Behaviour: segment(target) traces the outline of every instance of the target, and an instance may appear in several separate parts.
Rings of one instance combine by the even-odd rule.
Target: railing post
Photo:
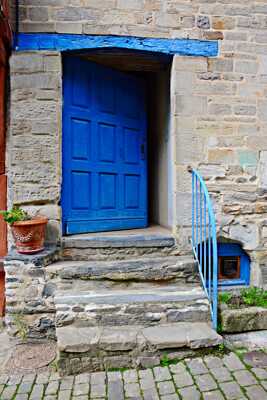
[[[211,311],[212,323],[215,330],[217,329],[217,317],[218,295],[218,259],[217,248],[216,223],[213,208],[206,184],[201,176],[197,171],[191,168],[187,170],[192,173],[192,240],[191,238],[192,247],[195,259],[197,261],[201,280],[205,292],[209,300]]]

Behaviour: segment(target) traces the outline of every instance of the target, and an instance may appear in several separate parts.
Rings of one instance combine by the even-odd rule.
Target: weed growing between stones
[[[21,338],[19,339],[25,340],[27,339],[29,331],[28,327],[21,314],[14,314],[13,317],[13,322],[17,330],[17,332],[16,334]]]
[[[261,307],[267,308],[267,291],[260,288],[254,287],[249,288],[241,290],[240,295],[235,295],[228,292],[224,292],[219,294],[219,304],[225,304],[231,308],[242,308],[250,306]]]
[[[226,292],[221,292],[223,293],[219,293],[219,302],[224,304],[228,304],[230,301],[232,297],[232,293]]]
[[[254,287],[252,287],[247,289],[243,289],[241,292],[241,297],[245,304],[249,306],[254,306],[263,307],[267,308],[267,292],[262,289]]]

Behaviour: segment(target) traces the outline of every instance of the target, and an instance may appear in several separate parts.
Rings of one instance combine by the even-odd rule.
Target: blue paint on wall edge
[[[64,51],[68,51],[103,48],[115,48],[137,50],[161,53],[165,54],[174,55],[198,56],[213,57],[218,55],[218,41],[209,41],[190,39],[170,39],[146,38],[123,36],[108,36],[92,35],[41,33],[19,33],[17,42],[18,44],[16,51],[45,50]]]

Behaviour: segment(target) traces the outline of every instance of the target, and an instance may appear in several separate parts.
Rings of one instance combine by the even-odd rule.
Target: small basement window
[[[219,281],[220,285],[249,285],[250,277],[250,260],[246,252],[242,249],[240,245],[236,243],[218,243],[218,273]]]

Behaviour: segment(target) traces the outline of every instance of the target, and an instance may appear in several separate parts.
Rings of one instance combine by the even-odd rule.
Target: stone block
[[[214,72],[232,72],[233,70],[233,61],[232,59],[224,58],[211,58],[209,59],[208,60],[208,70]]]
[[[208,112],[209,114],[222,115],[230,115],[232,112],[231,106],[228,104],[222,104],[210,103],[208,108]]]
[[[81,22],[56,22],[55,27],[55,32],[59,33],[74,34],[82,34],[83,32],[83,23]]]
[[[204,72],[202,73],[207,72],[207,58],[203,57],[190,57],[175,55],[173,61],[173,69],[179,71]]]
[[[143,10],[144,8],[144,0],[118,0],[117,3],[117,8],[119,9],[123,9],[128,11],[129,10]]]
[[[49,17],[48,12],[48,7],[32,7],[28,8],[28,17],[31,21],[35,22],[36,21],[40,22],[44,22],[48,21]]]
[[[99,348],[108,351],[128,351],[133,349],[136,347],[137,337],[138,332],[140,328],[131,326],[127,327],[118,327],[117,329],[113,328],[111,331],[109,328],[104,328],[101,335],[99,343]]]
[[[228,309],[221,311],[221,318],[222,328],[223,332],[233,333],[238,332],[265,330],[267,329],[267,309],[259,307],[246,307],[248,308],[236,309]]]
[[[216,30],[231,30],[235,28],[236,21],[235,18],[227,16],[212,16],[212,28]]]
[[[198,28],[203,29],[209,29],[210,27],[210,20],[208,16],[206,15],[201,15],[197,16],[197,22],[196,20],[197,26]]]
[[[224,35],[223,32],[219,31],[204,31],[203,35],[205,39],[210,40],[222,40],[224,39]]]
[[[51,73],[35,73],[37,74],[18,75],[14,75],[11,79],[11,86],[12,90],[21,89],[38,89],[42,88],[47,89],[53,89],[58,88],[60,87],[60,83],[59,76],[56,75]]]
[[[156,15],[155,22],[157,26],[162,27],[174,28],[179,29],[180,25],[180,20],[177,14],[165,14],[159,13]]]
[[[212,163],[216,163],[221,164],[219,163],[226,164],[233,164],[236,162],[236,158],[235,153],[232,149],[210,149],[212,150],[208,150],[208,161]]]
[[[58,54],[54,55],[45,55],[44,58],[44,68],[46,72],[61,72],[62,65],[61,64],[61,56],[59,52]]]
[[[44,59],[42,53],[32,52],[20,52],[22,53],[17,53],[13,55],[10,59],[10,73],[12,74],[23,73],[33,73],[44,72]]]
[[[267,100],[259,100],[258,103],[258,109],[259,119],[262,121],[267,121]]]
[[[235,69],[234,67],[235,72],[247,74],[256,74],[258,70],[259,66],[260,65],[256,62],[252,61],[247,61],[241,60],[243,61],[235,61]]]
[[[237,152],[238,154],[239,163],[241,166],[248,165],[256,166],[258,161],[258,152],[254,151],[246,150],[240,150]]]
[[[53,10],[52,18],[56,21],[80,21],[84,18],[82,18],[82,14],[83,10],[82,7],[72,7],[66,6],[63,8],[57,8]]]
[[[174,71],[173,75],[172,76],[172,82],[173,92],[179,94],[183,94],[188,96],[193,93],[194,89],[195,81],[195,75],[193,72],[189,71]]]
[[[247,105],[246,105],[242,104],[244,105],[239,105],[234,107],[234,113],[237,115],[249,115],[253,116],[256,115],[257,110],[255,106]]]
[[[247,222],[247,223],[244,222],[243,224],[237,223],[230,226],[230,236],[232,240],[236,240],[242,243],[243,243],[243,248],[246,250],[252,250],[256,248],[258,246],[259,242],[259,231],[258,227],[255,223],[251,222]]]
[[[20,24],[20,31],[26,33],[54,33],[55,31],[55,23],[53,22],[41,22],[43,23],[37,22],[24,22]]]
[[[57,329],[58,349],[63,352],[78,353],[83,353],[95,350],[96,346],[99,342],[101,333],[101,329],[92,327],[93,328],[80,328],[78,331],[73,329],[72,327],[63,327]]]
[[[175,115],[187,116],[202,115],[207,113],[207,97],[203,96],[198,96],[176,95],[175,102],[175,107],[174,109]]]

